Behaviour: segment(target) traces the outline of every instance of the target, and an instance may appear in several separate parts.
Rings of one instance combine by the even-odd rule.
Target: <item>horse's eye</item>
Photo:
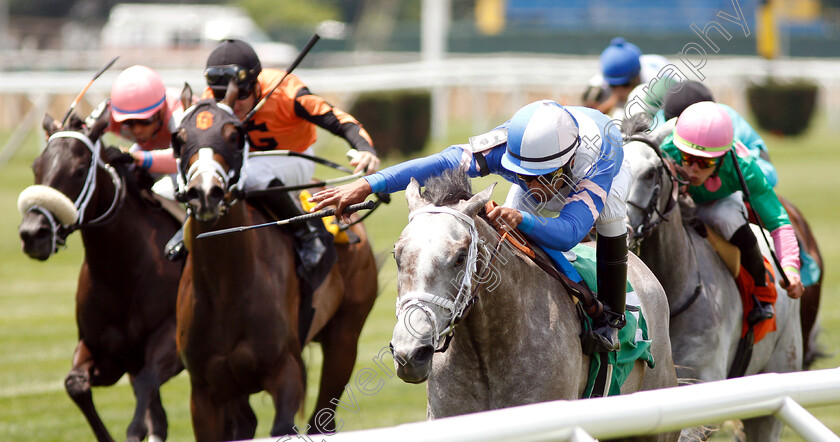
[[[78,168],[73,171],[72,175],[72,179],[75,180],[83,180],[86,178],[87,174],[88,171],[84,168]]]
[[[466,254],[464,253],[462,253],[457,256],[455,264],[457,266],[462,266],[464,263],[466,259]]]
[[[649,170],[644,174],[643,179],[644,180],[650,180],[654,179],[655,170]]]

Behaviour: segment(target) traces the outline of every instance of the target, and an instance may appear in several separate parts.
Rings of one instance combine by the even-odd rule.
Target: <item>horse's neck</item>
[[[191,252],[194,256],[194,261],[205,261],[209,263],[224,263],[228,265],[246,261],[253,260],[257,240],[261,229],[256,229],[243,232],[217,236],[212,239],[196,239],[197,235],[212,231],[249,225],[253,223],[246,204],[243,200],[228,207],[215,223],[210,224],[198,222],[194,217],[191,221],[192,244]]]
[[[559,282],[551,277],[521,253],[515,252],[511,246],[504,244],[498,250],[489,267],[490,273],[480,278],[481,284],[476,294],[478,299],[467,316],[463,325],[469,338],[467,343],[479,358],[491,358],[501,351],[510,354],[519,354],[530,351],[523,347],[523,343],[529,343],[562,340],[571,350],[577,342],[579,327],[573,303]],[[498,242],[498,236],[489,233],[489,227],[480,229],[482,237],[487,238],[487,251],[492,253]],[[490,260],[486,257],[481,259],[477,270],[480,275]]]
[[[102,266],[117,267],[124,267],[127,259],[132,266],[138,262],[138,254],[153,253],[149,246],[150,242],[148,237],[152,229],[162,227],[153,225],[162,221],[150,211],[145,210],[145,205],[136,194],[126,191],[122,202],[115,200],[117,191],[108,174],[100,173],[97,178],[96,191],[85,213],[85,221],[90,222],[102,216],[115,204],[112,215],[103,220],[102,224],[81,227],[81,234],[87,261],[98,260]]]
[[[640,250],[640,257],[659,279],[672,303],[685,296],[686,292],[693,291],[698,282],[698,265],[697,248],[705,246],[702,241],[693,241],[692,236],[683,221],[679,205],[668,215],[668,221],[663,220],[654,231],[651,236],[643,241]]]
[[[217,236],[206,239],[196,239],[197,235],[206,232],[261,223],[267,220],[253,216],[257,212],[250,209],[243,200],[228,207],[224,214],[213,225],[197,222],[194,218],[190,220],[192,240],[189,252],[193,263],[193,272],[201,272],[194,277],[194,284],[216,285],[220,275],[225,275],[227,285],[235,287],[247,287],[267,283],[264,279],[283,279],[286,272],[294,272],[294,263],[293,246],[288,235],[276,234],[278,228],[274,226]],[[241,299],[249,293],[236,294]]]

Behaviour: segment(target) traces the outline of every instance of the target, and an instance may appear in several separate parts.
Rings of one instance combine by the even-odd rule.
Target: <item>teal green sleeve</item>
[[[738,157],[738,162],[743,173],[748,188],[750,192],[750,201],[754,210],[769,231],[773,231],[783,225],[789,225],[790,221],[787,213],[780,202],[775,192],[757,163],[751,159],[747,159]]]
[[[673,142],[673,134],[668,134],[664,139],[660,145],[660,149],[670,158],[680,163],[681,155],[679,150]]]

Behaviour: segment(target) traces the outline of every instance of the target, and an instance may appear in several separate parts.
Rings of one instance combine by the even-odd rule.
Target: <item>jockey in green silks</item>
[[[673,132],[664,139],[660,147],[670,157],[674,160],[680,173],[689,179],[687,191],[697,204],[697,215],[700,220],[711,226],[741,250],[741,264],[753,278],[757,291],[766,286],[765,269],[763,258],[756,238],[749,225],[747,209],[743,201],[741,183],[732,158],[737,159],[751,197],[752,208],[770,232],[784,272],[790,283],[786,288],[789,297],[799,298],[804,290],[799,274],[800,264],[798,244],[787,213],[757,163],[752,159],[748,150],[734,135],[732,120],[724,108],[710,100],[689,105],[678,117]],[[726,155],[734,147],[737,155]],[[772,315],[772,309],[767,314]]]

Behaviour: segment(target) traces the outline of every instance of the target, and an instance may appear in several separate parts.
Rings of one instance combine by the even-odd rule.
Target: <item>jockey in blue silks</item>
[[[374,192],[390,193],[406,189],[412,177],[422,183],[448,169],[463,169],[471,178],[494,173],[513,183],[504,205],[495,208],[487,215],[491,222],[509,228],[516,227],[547,252],[559,267],[580,280],[562,253],[577,245],[595,225],[598,233],[596,250],[599,298],[605,305],[605,313],[594,319],[593,330],[583,344],[587,352],[605,352],[618,349],[617,330],[624,325],[625,296],[627,273],[627,231],[625,225],[626,197],[631,177],[628,163],[623,159],[623,143],[619,128],[610,122],[608,117],[596,110],[584,107],[564,106],[548,99],[525,105],[508,121],[487,133],[470,138],[469,143],[451,146],[440,153],[395,165],[346,185],[317,192],[310,200],[319,203],[311,210],[315,211],[334,204],[339,214],[348,205],[358,203]]]

